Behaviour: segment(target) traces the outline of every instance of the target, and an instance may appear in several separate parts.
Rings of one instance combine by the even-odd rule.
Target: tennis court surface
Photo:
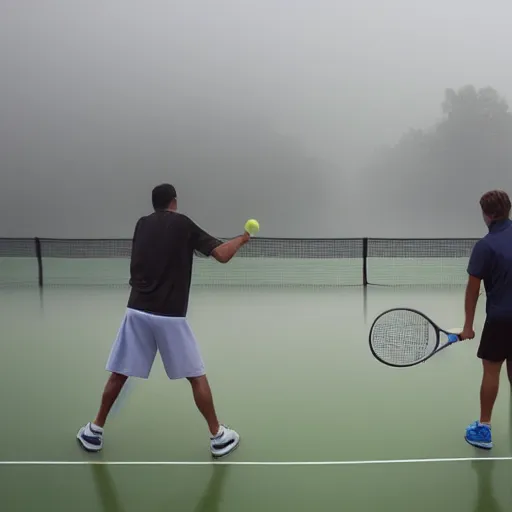
[[[480,366],[475,356],[477,340],[452,347],[422,366],[401,370],[385,367],[372,358],[368,345],[368,332],[372,319],[385,309],[403,306],[419,309],[444,327],[459,327],[463,319],[463,295],[467,257],[474,240],[292,240],[257,239],[230,265],[223,266],[206,260],[197,260],[188,319],[200,341],[220,418],[240,432],[243,441],[236,452],[216,463],[210,459],[206,426],[195,408],[187,382],[169,383],[158,358],[149,381],[136,381],[106,428],[104,451],[89,455],[79,449],[75,437],[79,427],[94,416],[107,375],[103,368],[126,305],[129,241],[0,240],[1,401],[3,442],[0,448],[0,511],[209,511],[228,512],[301,510],[394,511],[507,511],[511,509],[512,434],[511,393],[504,373],[493,424],[494,450],[481,452],[464,443],[464,427],[477,418]],[[483,302],[478,307],[476,327],[483,325]]]

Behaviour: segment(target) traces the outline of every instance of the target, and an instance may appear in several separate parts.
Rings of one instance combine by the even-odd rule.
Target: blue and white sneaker
[[[103,446],[103,429],[89,422],[83,427],[79,431],[77,435],[78,442],[79,442],[83,449],[89,452],[97,452],[101,450]]]
[[[466,428],[465,440],[473,446],[484,449],[491,449],[493,446],[491,429],[490,425],[482,424],[478,421],[473,423]]]
[[[235,431],[221,424],[219,431],[216,436],[210,438],[210,446],[211,452],[213,457],[218,458],[222,457],[227,455],[233,451],[238,447],[240,440],[239,434]]]

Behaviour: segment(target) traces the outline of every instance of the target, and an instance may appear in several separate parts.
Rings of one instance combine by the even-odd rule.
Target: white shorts
[[[170,379],[178,379],[201,376],[205,374],[205,369],[198,345],[186,318],[158,316],[128,308],[111,351],[106,367],[107,371],[121,374],[131,377],[148,378],[158,350],[160,354],[167,374]]]

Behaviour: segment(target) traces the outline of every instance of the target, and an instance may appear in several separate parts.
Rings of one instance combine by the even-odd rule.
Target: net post
[[[368,247],[368,239],[366,236],[364,239],[363,237],[362,256],[363,259],[362,264],[362,268],[363,286],[367,288],[368,282],[367,269]]]
[[[42,257],[41,242],[39,238],[37,237],[36,236],[34,240],[35,244],[35,249],[38,267],[38,280],[39,288],[43,288],[43,268]]]
[[[363,295],[363,315],[365,324],[367,324],[367,289],[368,283],[367,268],[368,246],[368,237],[363,238],[362,255],[362,261]]]

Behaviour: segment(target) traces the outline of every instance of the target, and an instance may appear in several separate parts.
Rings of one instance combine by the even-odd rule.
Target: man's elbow
[[[225,264],[229,261],[229,257],[228,256],[224,251],[216,249],[214,249],[211,254],[211,255],[217,262]]]

